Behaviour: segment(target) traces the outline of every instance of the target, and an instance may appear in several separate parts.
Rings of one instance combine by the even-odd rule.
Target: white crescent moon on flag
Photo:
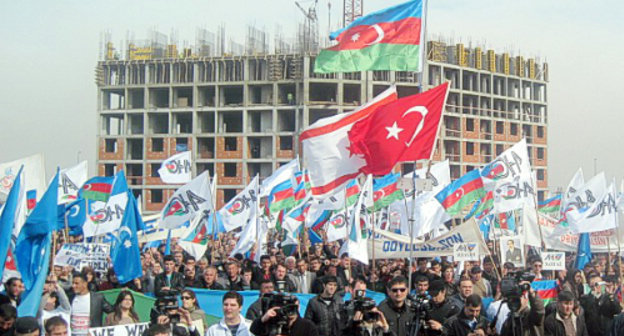
[[[428,113],[428,109],[426,107],[422,106],[415,106],[403,112],[402,118],[411,113],[414,112],[420,113],[423,116],[412,136],[410,140],[410,141],[405,143],[407,147],[410,147],[416,137],[422,129],[424,125],[425,118]]]
[[[130,237],[132,236],[132,231],[126,226],[124,226],[119,229],[119,235],[120,237],[122,232],[127,232]]]
[[[458,198],[459,198],[463,197],[465,192],[463,188],[464,187],[460,187],[456,192]]]
[[[383,189],[381,189],[376,192],[379,193],[380,196],[376,199],[379,199],[385,196],[385,193]]]
[[[367,45],[372,45],[377,44],[381,42],[385,36],[385,34],[383,30],[378,24],[373,24],[375,25],[371,26],[376,32],[378,36],[377,37],[375,40],[370,43],[367,43]]]
[[[74,206],[72,207],[71,208],[69,216],[71,217],[74,217],[78,215],[79,211],[79,206]]]
[[[83,186],[84,190],[90,190],[92,186],[91,184],[87,184]]]

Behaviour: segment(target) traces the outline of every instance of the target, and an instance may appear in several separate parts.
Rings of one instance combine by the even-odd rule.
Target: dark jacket
[[[284,291],[286,292],[293,293],[297,292],[297,288],[295,283],[293,281],[289,276],[286,276],[283,281],[285,282],[285,287]],[[272,279],[274,286],[274,287],[277,291],[278,288],[277,281],[273,275]]]
[[[390,330],[397,336],[404,336],[409,334],[410,324],[414,316],[413,312],[404,304],[401,308],[395,307],[390,299],[386,299],[379,304],[378,308],[384,315],[390,327]]]
[[[449,318],[461,312],[458,306],[446,298],[442,303],[438,304],[431,300],[430,303],[432,308],[429,314],[429,319],[434,320],[442,324]],[[431,329],[427,329],[427,335],[440,335],[443,333],[440,331]]]
[[[181,273],[173,272],[171,276],[170,282],[168,282],[165,272],[163,272],[155,276],[154,285],[154,289],[155,293],[159,293],[163,287],[169,287],[176,290],[180,292],[184,289],[184,277]]]
[[[109,314],[113,312],[114,310],[113,306],[106,300],[102,294],[95,292],[90,292],[90,323],[89,327],[92,328],[100,327],[103,325],[102,321],[103,313]],[[69,301],[73,306],[73,301],[76,295],[72,292]]]
[[[546,317],[544,323],[544,336],[566,336],[565,329],[563,322],[559,316],[559,315],[556,311]],[[576,336],[588,336],[588,334],[583,316],[581,313],[576,319]]]
[[[619,304],[611,296],[604,294],[597,298],[591,294],[581,296],[580,303],[584,310],[584,317],[587,329],[590,336],[604,336],[611,328],[615,315],[619,314],[622,310]]]
[[[290,328],[288,335],[293,336],[319,336],[319,332],[317,326],[313,322],[309,320],[304,318],[298,317],[294,322]],[[262,322],[260,318],[256,318],[253,322],[250,327],[250,332],[257,336],[268,336],[270,332],[269,325]]]
[[[518,312],[520,315],[520,323],[515,325],[516,331],[516,335],[521,336],[541,336],[544,334],[543,325],[545,313],[544,301],[536,295],[529,295],[529,306],[522,309]],[[512,335],[511,321],[508,318],[501,330],[501,335]],[[522,334],[520,334],[520,330],[522,330]]]
[[[224,288],[222,285],[215,281],[211,284],[213,285],[208,286],[204,280],[202,278],[200,288],[203,288],[213,290],[224,290]]]
[[[318,334],[321,336],[340,336],[346,321],[342,321],[341,316],[341,310],[343,309],[344,305],[342,298],[337,294],[333,296],[329,305],[322,300],[319,295],[309,300],[305,313],[305,318],[317,325],[318,329]]]
[[[258,318],[262,318],[262,300],[260,297],[259,299],[252,303],[249,307],[246,313],[245,318],[252,321]]]
[[[621,313],[615,317],[610,332],[605,336],[619,336],[624,335],[624,313]]]
[[[447,336],[465,336],[473,332],[473,329],[466,323],[467,317],[464,313],[463,308],[459,313],[446,320],[443,324],[442,331],[442,335]],[[480,329],[487,330],[487,320],[481,315],[477,318],[476,325],[474,330]]]
[[[234,281],[230,280],[227,276],[223,279],[223,285],[225,290],[242,291],[244,290],[242,282],[242,280],[239,275]]]

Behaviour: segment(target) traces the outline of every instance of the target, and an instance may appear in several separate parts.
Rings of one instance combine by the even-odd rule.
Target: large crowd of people
[[[112,268],[102,275],[85,266],[80,272],[69,267],[52,265],[43,290],[37,316],[18,316],[17,309],[24,286],[19,277],[6,278],[0,298],[0,335],[88,335],[90,328],[141,323],[135,308],[135,293],[143,293],[157,298],[145,335],[300,335],[313,336],[368,335],[466,335],[581,336],[624,335],[624,314],[622,310],[622,262],[616,253],[597,254],[582,270],[573,268],[574,254],[567,253],[567,270],[545,271],[539,254],[528,250],[526,268],[518,268],[511,262],[502,263],[493,241],[488,244],[491,253],[479,261],[456,263],[449,257],[422,258],[416,253],[412,263],[402,258],[377,260],[366,265],[351,258],[346,254],[339,255],[339,242],[310,245],[307,240],[291,255],[287,255],[275,244],[269,244],[266,255],[256,256],[230,255],[237,242],[232,232],[209,241],[206,253],[198,259],[190,255],[173,239],[167,255],[164,246],[142,249],[143,277],[121,285]],[[222,298],[223,319],[210,326],[195,294],[195,288],[224,291]],[[557,286],[543,299],[530,284],[541,280],[554,280]],[[261,296],[243,313],[243,296],[238,292],[257,289]],[[108,302],[100,292],[108,289],[121,289],[115,302]],[[299,315],[299,298],[294,293],[313,295],[306,304],[303,316]],[[371,290],[386,295],[380,303],[367,297]],[[59,234],[56,251],[64,240]]]

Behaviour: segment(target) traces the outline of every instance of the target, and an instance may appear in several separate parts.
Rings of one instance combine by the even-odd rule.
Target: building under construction
[[[98,91],[98,174],[108,176],[124,168],[132,189],[141,196],[145,212],[159,211],[178,186],[163,184],[157,173],[162,161],[177,152],[189,150],[193,153],[195,175],[207,170],[217,179],[217,206],[221,206],[240,191],[258,173],[261,179],[269,176],[277,167],[300,154],[298,139],[300,131],[320,118],[351,111],[395,83],[400,98],[420,91],[419,74],[412,72],[377,71],[318,75],[313,72],[317,45],[304,40],[289,44],[276,37],[274,50],[270,52],[264,33],[250,27],[245,46],[226,41],[222,32],[215,34],[202,33],[195,48],[181,48],[156,35],[146,43],[127,42],[125,53],[117,52],[110,41],[105,41],[101,59],[95,68]],[[462,44],[428,41],[427,46],[427,65],[425,89],[438,85],[447,80],[452,81],[434,160],[450,159],[451,177],[455,178],[490,161],[504,150],[525,137],[529,146],[529,155],[536,173],[540,200],[547,189],[547,96],[548,66],[532,58],[469,47]],[[401,166],[404,171],[413,169],[412,163]]]

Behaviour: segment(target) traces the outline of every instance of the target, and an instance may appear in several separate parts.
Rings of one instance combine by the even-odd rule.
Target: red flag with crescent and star
[[[377,108],[369,117],[355,123],[348,134],[351,145],[349,149],[352,155],[362,155],[366,161],[366,165],[359,170],[365,174],[382,175],[388,174],[398,162],[425,159],[430,159],[434,149],[440,123],[449,88],[448,82],[423,93],[405,97]]]

